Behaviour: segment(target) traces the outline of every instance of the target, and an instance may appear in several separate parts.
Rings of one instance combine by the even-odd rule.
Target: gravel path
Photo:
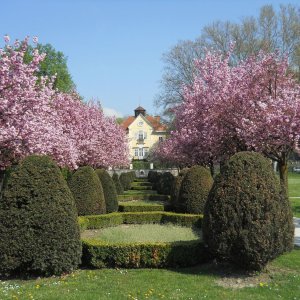
[[[300,246],[300,218],[295,218],[294,216],[295,232],[295,237],[294,241],[295,245]]]

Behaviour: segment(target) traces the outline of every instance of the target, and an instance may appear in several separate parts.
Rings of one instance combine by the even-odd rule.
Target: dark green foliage
[[[117,173],[114,173],[112,177],[113,181],[114,182],[117,194],[120,195],[124,193],[124,190],[122,184],[120,182],[119,177]]]
[[[149,171],[148,174],[148,178],[149,182],[153,183],[157,180],[156,179],[158,172],[156,171]]]
[[[177,207],[178,211],[182,212],[191,213],[203,213],[205,204],[207,200],[209,192],[211,188],[213,183],[213,179],[211,175],[209,170],[204,167],[200,166],[192,166],[187,172],[183,179],[181,184],[178,202]]]
[[[185,176],[189,169],[188,168],[184,168],[186,169],[183,169],[179,172],[178,176],[175,177],[172,185],[170,193],[171,197],[171,203],[177,212],[178,210],[179,212],[180,208],[178,208],[179,200],[178,202],[180,190],[182,182]]]
[[[191,266],[207,260],[206,249],[201,241],[193,241],[168,243],[111,244],[104,243],[98,240],[88,239],[83,240],[83,261],[84,265],[97,268],[108,267],[140,268],[143,267],[164,267]],[[200,228],[202,218],[198,215],[192,215],[161,212],[141,212],[139,213],[114,213],[107,215],[80,217],[80,224],[82,229],[95,229],[121,225],[124,224],[170,223],[190,227],[194,226]]]
[[[247,152],[241,152],[234,155],[226,164],[223,171],[216,179],[205,207],[203,227],[204,238],[212,255],[218,259],[230,261],[245,269],[254,270],[261,270],[268,262],[284,252],[293,249],[294,226],[288,199],[281,190],[279,181],[272,169],[270,161],[257,153]]]
[[[63,167],[62,169],[61,167],[61,172],[64,178],[67,182],[71,179],[72,175],[72,171],[68,168],[67,167]]]
[[[100,214],[106,213],[106,207],[105,198],[101,182],[93,169],[89,166],[86,166],[78,168],[69,181],[69,187],[73,194],[76,204],[79,216],[85,215]]]
[[[130,171],[132,172],[129,172],[131,180],[132,183],[136,178],[136,174],[135,171]]]
[[[103,189],[106,206],[106,212],[109,213],[113,212],[118,211],[118,203],[117,194],[114,182],[106,170],[102,169],[98,169],[95,171],[99,178],[101,182]]]
[[[139,212],[156,211],[163,211],[165,210],[165,206],[162,204],[143,205],[135,205],[123,204],[119,204],[119,211],[122,212]]]
[[[147,194],[143,193],[144,194],[127,194],[119,195],[118,198],[119,201],[124,201],[141,200],[145,200],[162,201],[167,201],[169,200],[169,196],[167,195],[151,194]]]
[[[71,192],[57,165],[48,156],[29,156],[20,163],[11,173],[4,188],[3,197],[0,202],[0,272],[1,276],[30,274],[39,275],[57,275],[75,270],[80,262],[81,252],[81,247],[75,202]]]
[[[171,243],[147,243],[117,244],[110,244],[104,243],[98,240],[87,239],[83,241],[83,257],[82,255],[83,264],[88,267],[99,268],[109,267],[118,268],[151,268],[174,267],[182,267],[193,266],[203,262],[207,261],[206,249],[201,241],[182,241]]]
[[[119,178],[120,182],[123,187],[124,190],[128,190],[132,187],[131,186],[132,179],[129,173],[122,173]]]
[[[152,182],[152,189],[155,190],[159,190],[160,186],[159,185],[160,180],[162,176],[162,173],[159,173],[157,172],[153,174],[153,178],[151,182]]]
[[[156,186],[157,191],[159,194],[170,195],[172,186],[173,186],[174,181],[175,177],[169,172],[165,172],[160,176],[159,181],[158,181]]]
[[[190,214],[180,214],[171,212],[153,211],[151,212],[125,212],[117,213],[117,212],[109,214],[99,215],[83,216],[79,217],[79,222],[81,230],[86,229],[97,229],[110,227],[115,226],[122,224],[166,224],[170,223],[182,226],[191,227],[195,226],[201,229],[202,218],[204,218],[200,215]]]

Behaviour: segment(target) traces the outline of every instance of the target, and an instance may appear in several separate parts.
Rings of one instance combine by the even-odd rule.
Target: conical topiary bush
[[[82,216],[87,215],[102,214],[106,213],[106,207],[104,194],[102,186],[100,180],[95,172],[92,167],[88,166],[84,166],[79,168],[72,176],[68,183],[74,197],[79,215]]]
[[[113,180],[116,188],[117,194],[119,195],[124,193],[124,191],[123,187],[120,182],[119,177],[117,173],[114,173],[112,177]]]
[[[106,170],[102,169],[98,169],[95,171],[99,178],[101,182],[103,189],[106,206],[106,209],[107,213],[115,212],[118,211],[118,205],[117,194],[114,182]]]
[[[47,156],[34,156],[26,158],[12,171],[6,183],[0,204],[0,270],[1,276],[30,274],[39,275],[58,275],[76,269],[80,262],[81,256],[81,247],[76,207],[72,194],[57,165]]]

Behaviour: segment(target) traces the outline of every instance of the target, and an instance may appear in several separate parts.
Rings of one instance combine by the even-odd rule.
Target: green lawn
[[[129,270],[123,269],[80,270],[64,277],[53,277],[46,279],[0,281],[0,299],[40,299],[55,300],[59,299],[78,300],[89,300],[148,299],[228,299],[232,300],[269,299],[300,299],[300,248],[277,259],[269,266],[268,271],[258,276],[249,277],[221,266],[217,267],[210,264],[191,268],[169,270],[151,269],[133,269]],[[232,276],[224,276],[230,271]],[[245,285],[247,286],[242,288],[236,288]]]
[[[82,238],[90,238],[99,240],[104,241],[110,243],[124,243],[155,242],[164,242],[185,241],[196,240],[200,239],[201,235],[201,230],[196,230],[191,228],[172,225],[149,224],[131,225],[127,225],[123,224],[123,225],[95,230],[87,230],[82,233]]]
[[[289,197],[299,197],[299,198],[290,198],[291,203],[293,211],[294,216],[299,217],[300,217],[300,173],[289,173],[288,184],[289,193]]]

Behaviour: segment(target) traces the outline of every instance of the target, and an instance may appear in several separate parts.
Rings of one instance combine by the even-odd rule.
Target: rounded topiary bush
[[[192,213],[203,213],[205,204],[207,200],[209,193],[213,183],[213,179],[210,172],[207,168],[200,166],[192,166],[187,172],[182,181],[180,189],[178,201],[177,208],[179,212]]]
[[[132,182],[129,174],[127,173],[122,173],[119,178],[120,182],[123,187],[124,190],[129,190],[131,187],[131,182]]]
[[[184,178],[189,169],[188,168],[184,168],[186,169],[183,169],[179,172],[178,176],[175,177],[173,183],[171,187],[170,193],[171,197],[171,203],[175,210],[178,211],[181,209],[177,207],[179,203],[178,202],[181,185]]]
[[[109,213],[118,211],[118,204],[116,188],[112,178],[111,177],[105,169],[98,169],[95,171],[99,178],[101,182],[103,189],[106,206],[106,212]]]
[[[205,207],[203,226],[204,239],[211,254],[216,258],[233,262],[243,268],[251,270],[260,270],[272,259],[280,254],[293,248],[294,229],[291,210],[285,193],[281,191],[280,183],[272,169],[270,161],[257,153],[247,152],[240,152],[231,157],[225,166],[221,174],[217,176]]]
[[[102,214],[106,213],[106,209],[105,198],[101,182],[100,181],[93,168],[89,166],[85,166],[79,168],[72,176],[68,183],[74,197],[78,212],[79,216],[98,214]]]
[[[172,186],[175,178],[170,172],[166,172],[161,175],[161,176],[158,183],[157,184],[157,192],[160,194],[166,195],[170,195]]]
[[[153,183],[157,180],[156,179],[158,172],[156,171],[152,171],[152,170],[148,172],[148,181],[152,183]]]
[[[117,194],[119,195],[124,193],[124,190],[122,184],[120,182],[119,177],[117,173],[114,173],[112,177],[113,181],[114,182]]]
[[[81,244],[75,202],[71,192],[57,165],[48,156],[31,156],[24,159],[11,173],[5,185],[0,205],[0,276],[35,274],[33,275],[59,275],[65,272],[69,272],[77,268],[81,259]]]

